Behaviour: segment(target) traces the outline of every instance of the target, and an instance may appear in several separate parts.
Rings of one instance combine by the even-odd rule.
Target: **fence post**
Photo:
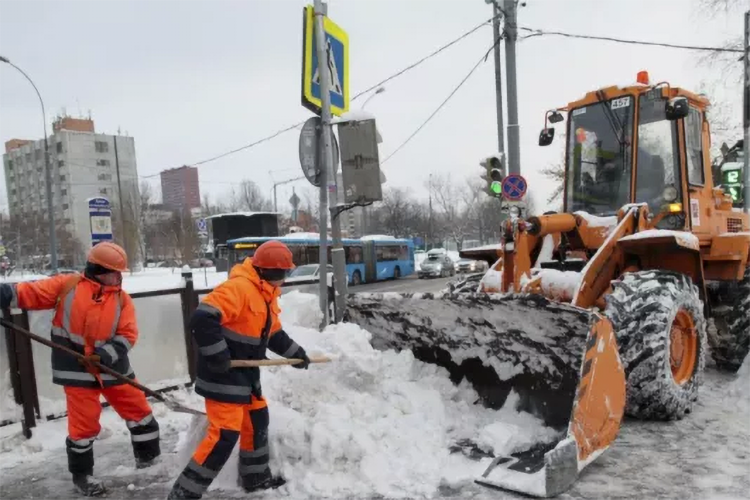
[[[191,383],[194,383],[196,378],[196,348],[193,341],[189,326],[190,319],[193,313],[198,308],[198,297],[195,291],[192,271],[189,267],[184,266],[182,272],[182,278],[184,279],[185,285],[181,294],[181,299],[184,335],[189,374]]]
[[[22,428],[24,436],[28,439],[32,435],[31,430],[36,424],[35,418],[41,418],[36,383],[31,340],[21,334],[6,328],[6,339],[11,379],[15,402],[23,408]],[[24,329],[28,329],[28,317],[25,311],[18,315],[12,315],[10,309],[3,309],[3,316]]]

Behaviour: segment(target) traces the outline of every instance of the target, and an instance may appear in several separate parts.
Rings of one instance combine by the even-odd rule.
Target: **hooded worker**
[[[269,415],[266,401],[262,394],[259,368],[230,368],[230,360],[257,360],[265,358],[266,348],[283,357],[303,359],[301,363],[292,366],[306,369],[310,363],[305,350],[294,342],[282,328],[279,318],[280,310],[277,301],[280,294],[279,288],[290,270],[294,268],[291,252],[282,242],[271,240],[259,246],[254,255],[232,269],[229,279],[206,296],[191,318],[190,330],[199,348],[198,367],[194,390],[204,397],[209,426],[207,433],[171,490],[168,499],[200,499],[225,464],[238,440],[240,441],[239,472],[243,488],[248,492],[278,487],[286,482],[283,478],[272,475],[269,466],[268,428]]]
[[[137,468],[151,466],[160,454],[159,427],[143,392],[104,373],[100,373],[90,361],[96,361],[134,380],[135,375],[128,358],[128,353],[139,338],[132,298],[121,288],[122,272],[127,271],[127,257],[125,251],[115,243],[103,242],[94,246],[88,253],[87,264],[83,275],[60,275],[34,282],[0,285],[0,306],[32,310],[55,309],[51,334],[52,341],[86,356],[83,362],[58,348],[52,350],[52,367],[53,383],[64,387],[68,417],[68,435],[66,442],[69,469],[76,487],[84,496],[100,496],[106,492],[104,484],[93,476],[94,459],[93,444],[101,428],[99,422],[101,411],[100,396],[101,394],[125,421],[130,433]]]

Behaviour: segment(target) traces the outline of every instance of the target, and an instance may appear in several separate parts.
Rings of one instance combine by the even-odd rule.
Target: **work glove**
[[[310,361],[305,351],[301,346],[297,350],[290,358],[298,359],[302,359],[304,361],[297,364],[291,365],[295,368],[300,369],[308,369]]]
[[[9,308],[11,304],[13,297],[13,290],[12,285],[5,283],[0,284],[0,308]]]
[[[93,355],[88,355],[83,358],[77,361],[86,368],[90,372],[95,373],[99,373],[99,367],[92,363],[101,363],[101,357],[95,354],[91,354]]]

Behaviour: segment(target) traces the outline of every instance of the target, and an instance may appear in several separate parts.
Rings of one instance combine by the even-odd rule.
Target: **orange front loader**
[[[667,420],[683,418],[697,399],[708,349],[719,368],[738,370],[750,347],[750,217],[733,208],[731,197],[713,185],[710,157],[710,130],[706,115],[707,99],[663,82],[651,86],[644,71],[633,86],[602,88],[547,114],[553,124],[564,120],[561,112],[568,112],[564,213],[504,221],[500,244],[461,252],[462,257],[486,260],[492,268],[479,280],[462,283],[443,294],[351,295],[348,316],[372,332],[375,348],[411,349],[418,359],[448,368],[454,381],[470,380],[485,406],[500,408],[512,391],[518,395],[518,409],[530,412],[558,431],[557,438],[508,457],[495,457],[476,482],[545,498],[565,491],[583,469],[615,440],[624,413],[640,418]],[[555,133],[546,120],[539,145],[550,145]],[[713,318],[716,332],[707,336],[706,318]]]

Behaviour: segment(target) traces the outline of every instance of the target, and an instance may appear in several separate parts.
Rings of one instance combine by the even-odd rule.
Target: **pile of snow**
[[[553,297],[559,300],[571,301],[581,281],[581,273],[573,271],[561,271],[553,269],[533,269],[533,278],[541,278],[541,287],[545,296],[549,297]]]
[[[311,365],[307,371],[286,367],[265,368],[262,372],[263,389],[269,403],[271,419],[270,432],[271,468],[289,481],[280,492],[291,498],[317,497],[334,498],[378,497],[397,498],[435,497],[441,487],[459,487],[470,483],[489,463],[489,458],[474,462],[460,452],[451,452],[451,446],[471,442],[488,453],[507,454],[539,441],[549,442],[558,436],[533,416],[514,410],[518,397],[512,393],[502,411],[490,410],[475,404],[479,396],[467,382],[455,386],[444,369],[417,361],[411,352],[377,351],[370,346],[370,333],[352,324],[333,325],[321,332],[309,327],[319,319],[312,319],[318,298],[290,292],[281,298],[282,320],[288,333],[312,355],[326,355],[333,358],[332,363]],[[22,461],[64,460],[65,420],[42,423],[29,442],[15,435],[0,438],[0,469]],[[158,403],[154,408],[164,433],[180,432],[177,459],[165,454],[163,467],[172,481],[187,462],[199,439],[190,429],[191,418],[183,414],[169,413]],[[110,409],[104,409],[102,439],[129,440],[125,426]],[[210,489],[237,490],[237,448]],[[200,407],[202,398],[183,390],[182,399],[193,407]],[[103,445],[96,448],[101,454],[107,448]]]

